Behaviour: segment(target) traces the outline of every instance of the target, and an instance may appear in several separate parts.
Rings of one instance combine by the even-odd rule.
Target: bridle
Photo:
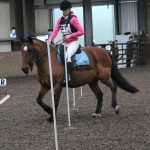
[[[32,64],[37,62],[43,58],[43,57],[47,55],[47,51],[46,53],[42,55],[37,57],[38,58],[32,58],[29,62],[29,64]],[[60,55],[58,51],[59,47],[59,46],[63,44],[63,42],[60,43],[55,45],[53,44],[51,44],[54,48],[56,52],[56,53]]]
[[[29,61],[29,63],[32,63],[30,64],[35,63],[42,59],[42,57],[46,56],[48,54],[46,53],[42,55],[37,58],[34,58]]]

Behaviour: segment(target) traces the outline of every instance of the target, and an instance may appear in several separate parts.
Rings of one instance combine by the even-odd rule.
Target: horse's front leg
[[[55,108],[56,118],[57,116],[57,109],[59,104],[59,100],[61,95],[62,87],[59,83],[55,83],[54,88],[54,96]],[[53,111],[52,114],[48,120],[48,121],[53,122]]]
[[[45,88],[41,85],[40,84],[40,88],[37,98],[36,97],[37,102],[44,110],[45,111],[52,116],[53,114],[52,108],[50,107],[44,103],[43,102],[42,100],[45,95],[49,89],[50,88]]]

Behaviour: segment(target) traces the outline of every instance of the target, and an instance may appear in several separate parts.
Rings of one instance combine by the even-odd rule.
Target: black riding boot
[[[72,73],[73,68],[71,67],[73,67],[72,62],[67,62],[67,78],[68,82],[71,81]],[[66,81],[66,80],[65,79],[65,81]]]

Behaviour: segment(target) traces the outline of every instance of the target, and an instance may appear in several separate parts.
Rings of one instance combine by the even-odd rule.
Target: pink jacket
[[[73,16],[70,21],[70,22],[77,30],[77,32],[75,32],[71,34],[70,33],[70,38],[66,40],[64,35],[63,37],[62,35],[62,39],[67,41],[64,42],[69,43],[75,41],[79,40],[78,39],[78,36],[80,36],[84,34],[85,33],[79,22],[74,14],[73,15]],[[59,23],[60,25],[61,18],[59,18],[56,23],[56,25],[52,33],[49,38],[49,40],[53,41],[57,35],[59,31],[60,27],[59,29]]]

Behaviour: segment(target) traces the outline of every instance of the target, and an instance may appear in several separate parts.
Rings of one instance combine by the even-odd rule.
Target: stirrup
[[[67,81],[65,77],[64,79],[64,82],[67,82],[65,81],[70,82],[71,80],[71,78],[69,74],[67,74]]]

